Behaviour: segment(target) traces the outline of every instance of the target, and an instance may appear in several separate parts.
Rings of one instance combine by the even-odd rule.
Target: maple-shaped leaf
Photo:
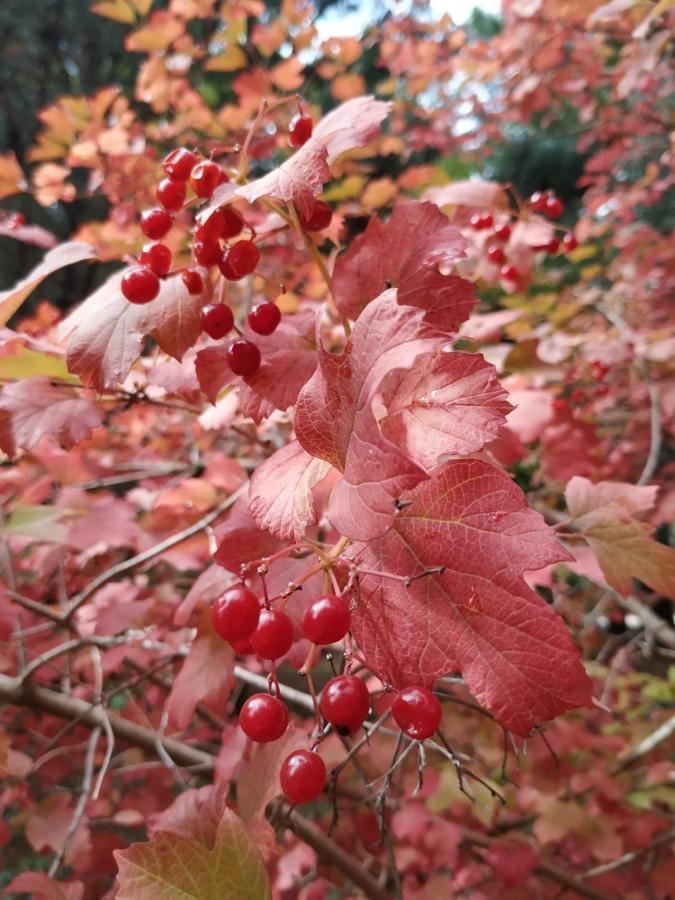
[[[34,900],[82,900],[84,893],[84,885],[82,881],[60,882],[53,879],[43,872],[31,871],[25,871],[15,877],[5,888],[6,893],[29,893]]]
[[[341,533],[356,540],[368,540],[388,529],[396,514],[396,501],[402,492],[412,487],[427,475],[381,432],[372,407],[377,390],[385,375],[398,368],[410,369],[419,354],[439,344],[439,333],[425,324],[423,311],[398,304],[395,290],[388,290],[366,308],[355,324],[351,338],[341,354],[332,354],[320,347],[318,369],[300,393],[295,412],[295,426],[297,439],[307,452],[326,461],[343,473],[343,478],[332,491],[327,511],[328,518]]]
[[[199,351],[196,357],[196,372],[201,388],[209,400],[214,403],[220,391],[229,384],[240,385],[240,407],[243,413],[257,420],[270,414],[275,408],[284,410],[295,403],[301,389],[313,374],[317,361],[314,337],[316,314],[307,310],[294,315],[285,316],[279,326],[271,336],[260,336],[245,328],[243,335],[259,347],[262,358],[260,367],[254,375],[241,379],[230,372],[226,357],[227,347],[222,345],[211,346]]]
[[[409,457],[427,470],[434,468],[442,456],[465,456],[477,451],[494,439],[512,407],[506,399],[507,394],[497,379],[495,369],[477,353],[449,352],[440,351],[418,357],[413,367],[406,371],[398,370],[386,379],[379,391],[387,413],[379,422],[383,435],[404,450]]]
[[[601,482],[594,484],[584,477],[576,476],[569,481],[565,492],[566,502],[573,522],[595,554],[608,583],[625,596],[631,592],[633,579],[638,579],[660,594],[675,598],[675,548],[658,542],[652,537],[650,525],[636,518],[653,508],[657,491],[657,486],[638,486],[626,483]]]
[[[449,332],[455,331],[468,316],[476,301],[472,285],[464,279],[445,273],[450,264],[464,255],[466,241],[457,227],[433,204],[416,202],[396,206],[388,222],[372,217],[364,233],[352,241],[348,250],[337,260],[333,276],[333,290],[336,304],[341,313],[355,320],[363,309],[386,289],[394,287],[398,290],[398,303],[427,310],[427,321]]]
[[[119,890],[116,895],[119,900],[221,900],[268,900],[270,893],[268,876],[261,855],[242,822],[232,810],[224,809],[212,842],[207,844],[198,838],[192,839],[167,831],[157,832],[150,841],[134,843],[129,849],[113,851],[118,867]]]
[[[69,370],[79,375],[84,384],[100,391],[115,386],[124,379],[141,353],[145,336],[152,335],[164,351],[179,360],[194,343],[201,332],[200,311],[205,299],[202,295],[191,296],[179,276],[163,279],[158,297],[150,303],[140,306],[129,303],[121,293],[121,281],[126,269],[114,274],[61,323],[57,332],[60,339],[68,338],[67,361]]]
[[[251,202],[266,196],[272,197],[285,203],[294,203],[302,210],[308,209],[313,197],[320,193],[324,185],[331,177],[330,166],[342,153],[365,145],[378,133],[380,125],[391,109],[391,103],[380,101],[371,96],[364,96],[351,99],[334,109],[317,124],[310,139],[279,167],[261,178],[237,189],[236,194]]]
[[[222,640],[213,630],[210,623],[210,616],[208,612],[201,617],[199,629],[179,673],[173,683],[167,706],[169,723],[178,730],[186,729],[191,722],[197,704],[202,702],[208,707],[219,713],[224,710],[234,685],[234,652],[229,644]]]
[[[251,513],[260,526],[267,529],[280,539],[300,539],[309,525],[316,523],[316,512],[312,496],[312,488],[324,478],[331,466],[326,461],[313,457],[303,449],[297,441],[292,441],[258,466],[251,481],[249,508]]]
[[[40,264],[10,289],[0,292],[0,325],[4,325],[14,314],[33,291],[47,276],[60,269],[78,262],[95,258],[95,251],[90,245],[80,242],[66,242],[46,253]]]
[[[504,473],[480,460],[451,460],[404,498],[411,504],[402,509],[394,527],[376,541],[350,548],[350,555],[376,574],[364,574],[360,581],[360,603],[352,618],[353,632],[372,670],[384,681],[398,688],[420,683],[429,686],[438,677],[459,671],[475,697],[505,728],[520,736],[564,711],[591,702],[591,685],[568,631],[560,617],[524,582],[523,573],[569,557],[539,514],[528,508],[523,493]],[[408,587],[404,579],[414,578]]]
[[[19,448],[26,449],[35,446],[46,433],[52,436],[63,448],[68,449],[88,437],[93,429],[100,425],[103,419],[103,412],[91,397],[84,396],[72,388],[52,386],[48,377],[36,377],[8,384],[0,392],[0,447],[10,457],[14,456]]]
[[[193,840],[210,848],[215,842],[220,822],[227,807],[227,791],[223,785],[215,785],[209,784],[197,789],[193,788],[182,791],[168,808],[149,817],[148,822],[148,832],[151,838],[162,832],[170,833],[188,840]]]

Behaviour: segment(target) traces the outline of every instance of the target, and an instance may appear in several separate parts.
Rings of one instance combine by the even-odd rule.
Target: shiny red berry
[[[195,241],[193,244],[193,255],[196,262],[203,266],[208,267],[220,264],[223,258],[223,251],[221,247],[217,242]]]
[[[557,253],[560,247],[560,239],[554,235],[548,243],[545,248],[549,253],[553,254]]]
[[[166,245],[159,243],[151,243],[144,246],[139,257],[139,262],[148,267],[159,277],[165,277],[169,272],[171,267],[172,257],[172,252]]]
[[[289,125],[289,144],[293,147],[298,148],[304,145],[308,141],[312,134],[313,128],[313,121],[311,116],[303,113],[295,116],[291,121]]]
[[[578,244],[576,237],[572,233],[568,232],[563,236],[562,242],[565,250],[569,252],[573,251],[577,248]]]
[[[421,687],[410,687],[400,692],[392,704],[392,713],[395,721],[404,733],[416,740],[425,740],[435,733],[440,724],[442,712],[441,705],[437,697],[428,689]]]
[[[224,640],[231,642],[243,640],[250,637],[255,630],[259,621],[260,609],[258,597],[243,584],[236,584],[226,589],[222,595],[215,600],[211,608],[211,617],[213,628]]]
[[[299,749],[291,753],[285,760],[280,771],[280,783],[282,791],[288,801],[294,805],[311,802],[321,794],[326,782],[326,768],[324,762],[317,753],[303,749]]]
[[[511,235],[512,231],[511,226],[507,223],[503,223],[495,226],[494,233],[495,238],[503,242],[508,241]]]
[[[500,271],[500,275],[504,280],[514,282],[518,281],[519,274],[517,268],[512,264],[506,264],[501,267]]]
[[[306,213],[299,212],[298,217],[303,229],[308,232],[315,232],[320,231],[326,228],[330,225],[332,218],[332,212],[331,208],[327,203],[318,200],[314,200],[310,210]]]
[[[499,264],[504,263],[506,256],[502,247],[498,245],[488,245],[486,256],[492,263]]]
[[[257,372],[261,363],[261,357],[260,352],[257,346],[244,338],[234,340],[230,345],[226,354],[228,364],[232,372],[243,377],[251,376]]]
[[[186,191],[185,183],[168,178],[164,178],[159,182],[156,193],[157,198],[165,209],[175,212],[181,209],[185,199]]]
[[[231,246],[226,256],[228,270],[235,276],[232,280],[238,280],[252,273],[255,269],[260,259],[260,252],[256,244],[251,240],[243,240],[236,243]]]
[[[187,269],[180,275],[187,290],[190,295],[197,295],[201,294],[204,288],[203,281],[200,273],[193,269]]]
[[[545,211],[548,195],[542,191],[535,191],[530,197],[529,201],[533,210],[540,212]]]
[[[172,222],[172,218],[168,211],[157,207],[145,211],[141,214],[140,221],[140,226],[141,230],[145,236],[153,240],[158,240],[165,236],[171,228]]]
[[[227,207],[212,213],[206,221],[197,227],[195,236],[199,241],[213,242],[223,239],[230,239],[237,236],[243,229],[244,223],[242,215],[235,209]]]
[[[323,718],[335,727],[338,732],[343,735],[349,734],[357,730],[367,717],[370,704],[369,692],[361,678],[351,675],[339,675],[329,680],[323,689],[320,700],[320,710]]]
[[[256,654],[264,659],[275,660],[285,655],[290,649],[294,641],[294,630],[292,620],[282,610],[263,610],[260,615],[259,623],[250,640]]]
[[[192,152],[184,148],[176,148],[167,155],[163,161],[162,165],[165,172],[171,179],[181,182],[186,182],[189,178],[192,171],[197,162],[197,156]]]
[[[351,618],[346,601],[336,595],[327,595],[314,600],[307,608],[304,615],[302,628],[304,636],[315,644],[326,645],[334,643],[340,640],[346,635],[350,628]]]
[[[239,717],[239,723],[242,730],[251,740],[263,743],[275,741],[283,735],[288,725],[289,718],[287,706],[279,699],[268,694],[260,693],[249,697],[242,707]]]
[[[546,199],[544,209],[545,214],[552,218],[558,218],[562,213],[564,209],[564,206],[561,200],[553,194],[549,194]]]
[[[248,323],[252,331],[261,335],[271,335],[277,328],[281,320],[281,311],[273,302],[263,302],[253,307],[248,314]]]
[[[231,309],[226,303],[216,303],[205,305],[201,311],[201,323],[203,331],[213,339],[218,340],[226,336],[232,329],[234,325],[234,317]]]
[[[218,186],[221,173],[221,169],[216,163],[209,161],[204,161],[196,165],[192,171],[190,178],[190,185],[195,194],[202,199],[207,199],[211,197],[216,187]]]
[[[488,212],[484,212],[482,213],[478,213],[471,216],[470,223],[471,227],[475,230],[485,230],[493,226],[494,218],[492,214]]]
[[[158,277],[151,269],[146,266],[138,266],[128,270],[123,277],[121,283],[121,289],[123,294],[128,301],[137,304],[144,304],[149,302],[156,298],[160,290],[160,283]]]
[[[237,653],[241,655],[253,655],[254,651],[252,646],[250,642],[250,639],[246,638],[238,641],[234,641],[230,642],[233,650]]]

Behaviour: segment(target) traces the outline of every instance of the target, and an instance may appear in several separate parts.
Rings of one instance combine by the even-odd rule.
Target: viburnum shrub
[[[0,338],[0,447],[7,457],[3,485],[0,689],[3,844],[52,853],[50,868],[30,862],[9,888],[42,896],[146,898],[501,897],[554,897],[563,889],[588,897],[664,897],[668,888],[668,765],[663,759],[633,770],[673,733],[665,673],[632,673],[633,654],[661,647],[654,669],[673,656],[675,634],[658,604],[675,594],[675,553],[662,532],[673,505],[672,465],[663,448],[675,429],[668,311],[660,301],[630,322],[598,270],[573,276],[592,253],[600,224],[546,185],[534,192],[476,178],[447,181],[448,166],[423,163],[451,143],[445,90],[461,61],[480,70],[485,46],[408,14],[382,23],[378,65],[392,77],[378,86],[382,99],[363,93],[358,40],[329,40],[312,71],[332,83],[336,105],[326,114],[303,97],[300,57],[248,68],[247,30],[256,59],[271,59],[286,37],[298,52],[315,39],[306,4],[282,4],[277,32],[256,4],[173,3],[151,12],[136,0],[128,8],[96,3],[99,13],[137,23],[126,49],[148,55],[138,75],[137,96],[154,115],[146,124],[116,90],[44,115],[33,187],[39,202],[69,201],[61,166],[90,169],[89,191],[104,190],[112,211],[59,246],[18,219],[0,227],[50,248],[38,267],[0,297],[4,324],[48,274],[85,260],[118,264],[93,292],[65,315],[42,305]],[[231,101],[215,113],[185,75],[202,64],[206,73],[237,72]],[[0,178],[20,190],[23,176],[6,160]],[[617,58],[609,43],[596,52],[594,72]],[[576,56],[567,22],[559,59]],[[659,72],[659,47],[651,46],[643,67]],[[511,31],[503,53],[525,52]],[[669,278],[662,254],[651,277]],[[644,427],[625,420],[625,403]],[[437,119],[426,107],[438,93]],[[574,68],[564,84],[584,81]]]

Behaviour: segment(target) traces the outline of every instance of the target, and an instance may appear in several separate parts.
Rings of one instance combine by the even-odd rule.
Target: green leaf
[[[5,381],[21,379],[27,377],[44,376],[75,383],[80,379],[68,372],[64,358],[33,350],[27,347],[20,347],[16,352],[0,358],[0,380]]]
[[[68,534],[68,528],[59,522],[63,518],[72,514],[72,509],[42,505],[33,505],[17,504],[1,530],[2,535],[22,534],[53,542],[65,542]]]
[[[242,821],[230,810],[225,810],[217,829],[213,846],[209,847],[197,840],[190,840],[175,833],[159,832],[148,842],[134,844],[125,851],[115,851],[120,888],[117,894],[118,900],[226,900],[270,900],[269,880],[260,852],[250,837]]]

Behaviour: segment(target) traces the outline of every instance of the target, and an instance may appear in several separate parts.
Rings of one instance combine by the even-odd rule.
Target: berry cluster
[[[172,252],[162,240],[172,228],[173,216],[195,201],[210,199],[219,185],[230,180],[226,171],[214,160],[200,158],[197,153],[181,146],[170,152],[163,161],[164,176],[157,185],[156,196],[160,205],[144,211],[140,218],[140,228],[149,241],[143,248],[136,266],[131,267],[122,278],[121,289],[127,301],[137,304],[147,304],[159,296],[161,281],[171,272]],[[192,255],[195,265],[182,269],[181,276],[187,290],[193,296],[201,295],[205,291],[204,276],[196,266],[206,269],[217,268],[224,280],[237,281],[255,272],[260,259],[260,251],[255,240],[255,233],[236,208],[229,206],[214,211],[207,219],[196,225],[193,232]],[[253,376],[261,364],[260,350],[254,343],[244,338],[235,323],[233,312],[225,302],[207,304],[202,310],[201,321],[204,332],[218,341],[234,331],[238,334],[227,348],[227,360],[231,370],[239,376]],[[248,327],[256,334],[268,336],[275,331],[281,320],[281,312],[274,302],[262,302],[253,307],[248,314]],[[299,216],[301,226],[307,231],[318,231],[327,227],[333,215],[328,204],[315,200],[310,210]],[[289,124],[289,144],[298,149],[311,137],[313,126],[312,118],[301,111]],[[239,238],[246,228],[251,237]]]
[[[574,364],[566,374],[561,394],[553,402],[554,409],[563,410],[570,406],[584,406],[593,400],[605,397],[610,393],[610,386],[604,381],[611,370],[610,366],[598,359],[591,359],[588,363]]]
[[[476,231],[486,231],[494,228],[493,232],[485,246],[486,258],[495,265],[500,267],[499,273],[502,280],[514,284],[518,282],[520,274],[516,266],[508,261],[504,245],[511,239],[512,225],[508,222],[502,222],[495,225],[493,214],[487,210],[471,216],[470,227]],[[564,210],[564,205],[553,191],[543,192],[539,191],[532,194],[529,200],[529,207],[534,211],[542,213],[556,220]],[[562,248],[569,253],[577,247],[577,240],[571,232],[565,232],[561,238],[554,236],[546,244],[533,247],[534,250],[555,254]]]

